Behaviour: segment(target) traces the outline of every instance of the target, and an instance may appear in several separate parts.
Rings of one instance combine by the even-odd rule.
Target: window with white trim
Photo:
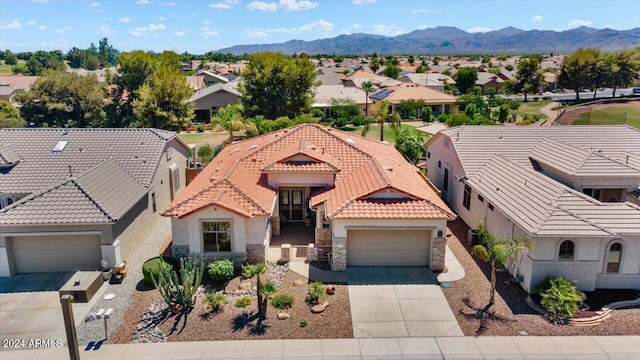
[[[560,245],[558,255],[558,259],[561,260],[573,260],[574,258],[575,245],[573,241],[569,240],[564,240]]]
[[[231,243],[230,222],[226,221],[226,222],[202,222],[203,240],[203,252],[231,252]]]

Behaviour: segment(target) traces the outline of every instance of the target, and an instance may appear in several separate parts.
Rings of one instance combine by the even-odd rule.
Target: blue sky
[[[496,30],[510,25],[525,30],[535,29],[560,31],[584,25],[597,28],[629,29],[640,26],[640,1],[636,0],[488,0],[262,0],[209,0],[205,1],[159,0],[0,0],[0,49],[10,49],[15,52],[59,49],[65,51],[74,46],[84,48],[104,37],[109,38],[109,42],[121,51],[129,51],[134,49],[187,51],[198,54],[234,45],[245,44],[282,42],[293,39],[310,40],[357,32],[392,36],[424,28],[440,26],[453,26],[472,32]]]

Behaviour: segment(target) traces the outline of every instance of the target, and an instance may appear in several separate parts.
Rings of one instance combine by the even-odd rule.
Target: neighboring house
[[[445,92],[445,84],[455,85],[456,83],[452,78],[446,75],[437,73],[406,73],[400,77],[399,81],[404,82],[410,82],[421,85],[426,86],[431,89],[442,92]]]
[[[556,89],[557,89],[557,77],[555,73],[547,72],[542,73],[543,79],[543,91],[548,91],[550,92]]]
[[[366,111],[366,92],[360,88],[354,87],[346,87],[343,85],[319,85],[313,89],[314,98],[315,100],[311,107],[321,109],[327,117],[331,117],[331,109],[333,105],[332,103],[334,99],[347,99],[351,101],[360,108],[360,113],[364,115]]]
[[[374,86],[379,88],[384,87],[394,86],[400,84],[401,82],[397,80],[384,76],[376,74],[361,67],[360,67],[351,74],[344,79],[345,86],[362,88],[362,83],[366,82],[370,82]]]
[[[402,101],[413,100],[423,100],[425,104],[431,107],[434,115],[437,116],[442,113],[457,113],[458,109],[456,97],[424,86],[413,83],[401,83],[398,85],[381,89],[369,95],[369,114],[375,113],[381,104],[382,100],[386,100],[389,104],[390,112],[396,111],[396,105]],[[419,118],[419,113],[414,115]]]
[[[46,129],[42,128],[16,129],[4,128],[0,133],[0,276],[12,276],[19,273],[29,273],[101,269],[101,260],[107,260],[108,267],[127,259],[138,248],[140,239],[159,218],[157,212],[169,204],[186,185],[186,166],[189,149],[173,132],[153,129]]]
[[[0,84],[8,84],[17,90],[29,91],[31,85],[41,77],[37,76],[33,76],[13,75],[7,75],[5,76],[0,76]]]
[[[316,82],[318,82],[322,85],[342,85],[344,76],[340,71],[336,71],[335,68],[324,67],[316,68]]]
[[[189,86],[196,91],[197,91],[204,88],[208,86],[207,83],[206,79],[204,75],[189,75],[191,76],[186,76],[186,81]]]
[[[589,291],[598,288],[640,288],[640,207],[634,203],[640,182],[640,130],[625,126],[512,127],[464,126],[441,131],[427,142],[427,175],[442,191],[443,198],[473,230],[484,223],[490,231],[501,237],[526,236],[534,242],[535,250],[519,260],[508,264],[509,271],[518,279],[525,290],[530,291],[548,276],[555,277],[562,276],[576,281],[579,289]]]
[[[229,83],[238,77],[231,73],[205,70],[198,70],[197,75],[203,76],[208,87],[217,84],[225,84]]]
[[[437,190],[417,168],[405,160],[391,145],[360,137],[316,124],[302,124],[297,126],[235,143],[226,147],[173,202],[162,214],[172,218],[173,256],[184,256],[192,252],[203,254],[206,259],[233,258],[237,261],[261,262],[265,260],[269,246],[286,233],[294,240],[308,235],[312,244],[331,253],[332,270],[344,271],[347,266],[428,266],[437,271],[444,269],[447,221],[456,218],[441,199]],[[304,220],[316,226],[303,227]]]
[[[211,121],[211,117],[217,113],[219,109],[235,103],[241,99],[242,95],[238,89],[239,81],[236,81],[224,84],[220,83],[206,87],[195,92],[187,101],[195,104],[195,122],[201,122],[208,123]]]
[[[67,70],[68,72],[76,74],[80,76],[84,76],[95,75],[99,83],[107,83],[107,70],[112,74],[117,74],[117,68],[113,67],[112,68],[104,69],[89,70],[80,68],[72,68]]]
[[[493,90],[494,93],[498,93],[504,81],[500,76],[488,72],[484,72],[478,71],[478,78],[476,81],[475,85],[481,87],[483,95],[489,94]]]
[[[0,83],[0,100],[11,101],[12,96],[15,94],[16,90],[11,84],[5,83]]]

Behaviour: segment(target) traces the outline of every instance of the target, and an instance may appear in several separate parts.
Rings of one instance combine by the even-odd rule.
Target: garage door
[[[17,273],[28,273],[49,272],[83,270],[93,270],[100,269],[101,253],[99,235],[74,235],[64,236],[58,235],[56,236],[42,236],[12,237],[13,255]]]
[[[427,230],[349,230],[347,242],[347,266],[428,266],[430,257],[430,245],[431,231]]]

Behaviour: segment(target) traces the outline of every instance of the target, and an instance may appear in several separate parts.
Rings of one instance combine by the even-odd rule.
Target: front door
[[[280,214],[284,221],[291,222],[301,222],[304,220],[303,195],[303,189],[280,189],[279,210]]]

